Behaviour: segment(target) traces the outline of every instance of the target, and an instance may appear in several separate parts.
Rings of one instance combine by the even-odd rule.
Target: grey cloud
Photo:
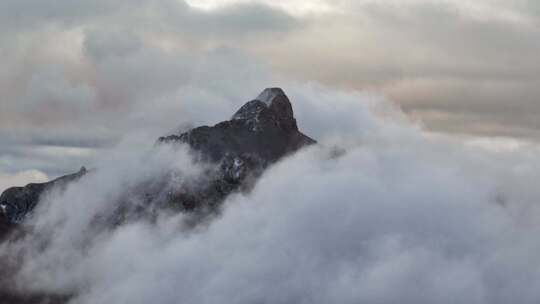
[[[270,31],[289,31],[296,28],[301,25],[300,21],[280,10],[263,5],[257,4],[246,4],[228,7],[218,12],[215,17],[211,15],[207,17],[207,23],[203,18],[201,24],[210,23],[210,29],[214,32],[218,34],[226,30],[231,35],[242,35],[247,32],[262,33]]]
[[[537,85],[540,81],[538,74],[540,67],[536,58],[540,50],[540,30],[533,24],[527,23],[525,16],[513,6],[516,2],[497,5],[498,2],[480,2],[492,10],[481,11],[487,16],[476,17],[458,2],[415,1],[411,2],[379,1],[349,1],[343,7],[343,12],[331,16],[313,17],[306,30],[294,35],[287,36],[277,45],[264,49],[256,50],[272,60],[279,71],[304,80],[315,79],[335,87],[373,90],[389,96],[401,104],[408,112],[415,111],[421,118],[421,113],[426,107],[443,111],[449,115],[470,111],[479,120],[462,127],[467,133],[486,135],[484,128],[478,126],[499,124],[489,136],[503,135],[496,130],[528,129],[526,132],[505,132],[505,135],[538,138],[538,127],[520,119],[519,114],[539,116]],[[449,131],[452,127],[442,122],[433,123],[427,122],[428,126],[437,131]],[[503,18],[495,14],[505,14],[507,10],[522,17],[523,22]],[[293,52],[305,54],[300,58],[294,57]],[[433,117],[425,117],[432,122]]]
[[[191,61],[197,61],[197,55],[177,52],[169,53],[148,44],[148,40],[161,39],[159,35],[166,34],[170,38],[176,36],[175,44],[184,40],[184,45],[201,41],[201,45],[215,44],[234,45],[233,41],[241,41],[245,35],[290,30],[297,22],[284,12],[261,4],[238,4],[213,12],[208,12],[192,8],[182,1],[155,2],[151,1],[129,2],[86,2],[81,6],[72,1],[58,1],[47,5],[30,1],[4,1],[5,10],[0,11],[13,16],[23,15],[29,18],[36,16],[37,27],[26,30],[4,27],[0,41],[8,67],[0,76],[0,86],[3,90],[2,98],[8,101],[2,105],[2,124],[25,124],[24,119],[15,119],[11,112],[20,110],[32,124],[43,124],[81,118],[84,113],[95,114],[104,110],[120,110],[116,105],[124,103],[123,109],[135,99],[148,99],[161,97],[180,83],[187,83],[192,72]],[[63,18],[73,18],[75,24],[62,24]],[[14,18],[18,21],[32,23],[24,18]],[[228,36],[226,44],[223,35]]]
[[[70,148],[89,148],[95,150],[111,144],[143,127],[152,131],[155,138],[180,126],[215,122],[223,118],[223,113],[231,113],[244,97],[255,94],[269,77],[267,69],[256,60],[236,49],[219,47],[208,50],[163,50],[152,41],[162,32],[185,38],[197,32],[192,28],[201,27],[201,32],[216,32],[218,37],[226,31],[231,35],[244,36],[244,32],[253,33],[288,29],[292,19],[282,12],[263,5],[238,5],[213,13],[193,9],[181,1],[157,2],[141,1],[141,6],[119,2],[114,4],[96,2],[77,7],[71,3],[55,2],[53,6],[37,4],[27,11],[32,2],[1,3],[15,15],[25,13],[25,17],[16,22],[27,22],[28,27],[3,27],[0,39],[2,54],[6,61],[6,68],[0,73],[1,103],[0,119],[2,148],[0,170],[8,172],[37,168],[52,176],[73,170],[72,165],[81,166],[80,162],[93,162],[91,157],[76,157],[63,153],[57,157],[43,156],[39,151],[44,146],[54,146],[65,152]],[[261,20],[258,25],[247,27],[242,24],[241,18]]]
[[[163,16],[169,19],[169,26],[175,26],[172,30],[183,34],[209,36],[224,41],[220,36],[225,34],[228,39],[234,40],[247,35],[263,35],[269,32],[279,32],[288,31],[296,28],[301,25],[300,21],[294,18],[283,11],[263,4],[251,3],[230,5],[216,11],[203,11],[187,6],[179,6],[175,4],[171,6],[166,6],[156,5],[156,10],[170,9],[167,11],[162,11]]]
[[[531,17],[536,18],[540,17],[540,6],[538,2],[533,0],[517,0],[513,1],[497,1],[497,4],[503,7],[507,7],[511,10],[516,10],[523,14]],[[536,22],[540,21],[537,18]]]
[[[0,22],[3,26],[3,30],[7,29],[30,30],[35,27],[39,27],[49,23],[57,23],[70,26],[74,26],[100,15],[105,15],[119,7],[126,6],[131,1],[116,1],[114,2],[102,0],[92,1],[79,1],[57,0],[46,2],[31,0],[2,0],[0,3]],[[132,1],[132,5],[135,6],[141,1]]]
[[[507,136],[538,139],[538,65],[536,55],[540,49],[537,28],[500,20],[478,20],[464,14],[456,4],[404,3],[359,5],[351,2],[344,14],[293,18],[282,11],[260,4],[239,4],[208,12],[195,9],[182,2],[162,2],[142,1],[136,5],[125,2],[93,2],[77,7],[70,3],[54,2],[55,7],[39,4],[27,9],[31,2],[5,2],[1,4],[13,12],[13,16],[27,12],[18,22],[29,22],[29,27],[3,27],[0,43],[6,66],[0,73],[1,103],[0,120],[3,142],[35,158],[14,158],[15,152],[4,152],[0,170],[13,172],[34,167],[53,175],[68,172],[91,159],[75,158],[71,161],[45,158],[29,151],[44,145],[85,147],[98,150],[145,126],[156,137],[179,127],[215,123],[230,114],[248,96],[254,96],[262,87],[285,84],[284,79],[316,80],[341,88],[367,89],[387,95],[432,130],[492,136]],[[336,125],[306,122],[306,126],[318,135]],[[337,105],[326,109],[337,116],[349,114]],[[273,77],[265,63],[275,68],[283,77]],[[348,120],[335,119],[342,130],[346,130]],[[7,143],[7,133],[18,137],[17,143]],[[316,114],[298,112],[302,119]],[[298,100],[308,99],[300,93]],[[2,22],[14,22],[4,17]]]
[[[421,121],[426,126],[433,130],[444,130],[448,133],[453,133],[459,135],[470,135],[472,127],[476,136],[495,137],[505,137],[529,141],[538,141],[540,138],[537,131],[540,126],[538,123],[539,115],[534,113],[524,113],[517,115],[509,115],[507,116],[491,112],[486,113],[469,111],[463,112],[420,109],[408,110],[410,115]],[[521,124],[516,124],[514,120],[520,120]]]
[[[17,20],[41,26],[24,29],[4,26],[2,42],[10,73],[0,76],[0,86],[11,107],[24,89],[18,86],[47,73],[47,65],[64,66],[65,75],[54,80],[57,91],[74,92],[80,97],[89,86],[97,101],[93,114],[115,111],[116,117],[132,107],[133,99],[146,100],[171,96],[179,82],[189,82],[192,74],[191,61],[197,61],[195,54],[224,46],[263,60],[284,75],[303,80],[316,80],[332,86],[359,89],[368,89],[390,95],[409,111],[421,112],[428,99],[431,107],[448,112],[461,112],[459,102],[468,103],[471,111],[489,111],[499,118],[506,115],[496,109],[512,102],[505,94],[494,94],[496,98],[488,101],[485,83],[499,82],[504,87],[517,83],[524,89],[519,91],[521,112],[539,112],[527,105],[537,98],[533,88],[539,82],[537,54],[540,50],[538,26],[502,18],[477,18],[469,14],[459,2],[438,2],[425,0],[410,2],[341,1],[342,12],[293,17],[282,11],[257,2],[231,5],[210,12],[192,8],[183,1],[97,2],[85,2],[79,6],[59,0],[52,5],[34,4],[30,1],[1,3],[15,16],[23,14],[34,21]],[[414,95],[394,95],[392,87],[396,85],[405,86],[412,81],[424,79],[442,82],[449,80],[467,83],[466,93],[444,89],[445,95],[428,86],[421,87],[426,92],[426,98],[416,101]],[[517,0],[512,2],[486,1],[478,3],[496,12],[509,12],[526,19],[534,9],[534,2]],[[73,57],[62,60],[58,50],[52,48],[58,38],[68,34],[62,42],[69,41]],[[58,119],[60,115],[46,114],[26,117],[34,121]],[[508,129],[529,128],[528,134],[537,132],[515,118]],[[437,130],[445,132],[444,123],[427,124]],[[469,123],[469,133],[480,133],[476,126]],[[53,95],[59,102],[74,97]],[[158,47],[173,48],[173,54],[162,51]],[[69,103],[68,109],[86,111]],[[26,94],[33,96],[32,89],[24,88]],[[30,107],[31,112],[40,112],[37,107]],[[3,108],[1,113],[9,113],[11,109]],[[16,22],[6,17],[3,22]],[[81,40],[82,45],[73,42]]]
[[[480,84],[474,85],[467,81],[455,80],[432,80],[424,79],[390,87],[385,90],[393,98],[400,100],[404,110],[415,114],[417,118],[423,118],[426,125],[433,129],[464,133],[470,133],[472,128],[475,133],[487,136],[504,136],[538,140],[540,127],[538,123],[540,116],[538,109],[539,81],[526,82],[520,81],[484,81]]]
[[[111,29],[100,28],[92,30],[86,30],[84,37],[83,48],[86,55],[87,55],[95,60],[102,61],[109,56],[114,56],[118,57],[129,56],[138,51],[144,46],[140,38],[131,31],[122,31]]]
[[[92,150],[110,146],[122,137],[137,133],[142,129],[151,130],[152,136],[146,144],[152,144],[156,139],[180,126],[215,123],[226,118],[245,101],[246,96],[255,96],[269,78],[267,70],[233,50],[221,49],[209,53],[197,55],[182,52],[166,53],[153,47],[145,46],[120,55],[102,55],[108,52],[116,52],[117,44],[109,45],[101,43],[100,55],[88,58],[92,60],[93,72],[97,77],[84,80],[83,84],[72,84],[64,78],[66,74],[48,73],[49,77],[39,82],[30,81],[25,92],[6,105],[6,111],[0,112],[0,123],[2,130],[0,137],[0,170],[12,172],[35,167],[52,175],[69,172],[83,165],[92,165],[92,158],[75,156],[60,153],[57,157],[45,157],[38,152],[44,146],[54,146],[65,152],[70,148],[88,148]],[[34,74],[44,73],[38,70]]]
[[[174,0],[158,1],[148,0],[126,1],[73,1],[59,0],[45,3],[40,1],[30,0],[15,1],[11,0],[3,0],[0,4],[2,31],[17,31],[21,33],[34,30],[44,26],[54,25],[63,28],[75,28],[88,25],[95,26],[107,25],[124,27],[128,25],[144,28],[150,26],[150,30],[164,28],[188,35],[237,35],[242,36],[248,33],[289,30],[299,25],[298,21],[283,11],[264,4],[254,3],[242,3],[230,5],[216,11],[206,11],[191,7],[182,0],[178,1]]]

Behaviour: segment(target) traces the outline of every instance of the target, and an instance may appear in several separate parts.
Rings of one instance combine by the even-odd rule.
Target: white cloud
[[[155,225],[144,222],[132,222],[101,234],[91,217],[111,209],[119,196],[135,205],[138,200],[135,186],[142,181],[155,180],[172,172],[178,177],[175,186],[198,177],[199,170],[183,151],[139,149],[147,144],[148,137],[137,135],[99,161],[99,169],[72,186],[63,194],[51,194],[30,224],[36,227],[40,234],[3,248],[4,254],[22,249],[27,254],[19,282],[31,290],[77,293],[72,303],[147,303],[151,301],[163,303],[222,303],[280,302],[285,303],[356,303],[360,302],[405,303],[509,303],[535,303],[539,297],[536,286],[540,281],[536,265],[540,265],[540,259],[534,254],[540,246],[536,236],[540,230],[538,201],[540,194],[534,185],[540,171],[537,151],[528,149],[496,150],[460,144],[443,137],[428,136],[404,118],[399,109],[369,96],[330,90],[310,85],[290,84],[288,88],[296,113],[304,113],[299,123],[309,135],[311,130],[323,139],[320,146],[307,149],[278,163],[267,171],[251,193],[231,196],[221,217],[193,232],[181,229],[182,215],[161,217]],[[32,243],[43,238],[50,240],[50,247],[36,251]],[[333,152],[336,145],[348,151],[338,158]]]
[[[521,19],[523,13],[481,2],[471,9],[454,0],[437,6],[433,1],[340,1],[337,11],[326,11],[324,2],[254,2],[206,11],[191,8],[182,2],[89,3],[82,7],[66,3],[44,8],[19,1],[12,11],[0,9],[3,31],[1,53],[11,65],[0,74],[1,97],[9,102],[0,105],[1,144],[0,166],[14,172],[29,168],[74,170],[91,158],[90,166],[100,168],[62,193],[50,193],[29,225],[37,226],[39,233],[1,248],[2,254],[25,252],[24,268],[17,282],[34,291],[76,293],[73,303],[173,303],[270,302],[293,303],[446,303],[537,303],[539,231],[538,150],[520,141],[473,140],[463,145],[460,141],[426,135],[419,126],[410,123],[399,108],[372,94],[332,89],[283,79],[309,79],[352,88],[370,87],[388,93],[408,107],[439,123],[439,129],[487,133],[504,132],[526,136],[536,132],[537,29]],[[300,128],[323,143],[280,162],[264,175],[251,194],[230,196],[224,214],[204,229],[187,232],[179,228],[182,216],[161,218],[154,226],[141,221],[96,234],[93,217],[111,209],[119,197],[132,204],[142,203],[135,190],[140,183],[163,182],[168,174],[177,183],[199,181],[200,170],[183,151],[152,150],[156,136],[185,124],[211,124],[227,118],[245,101],[255,96],[265,86],[283,86],[291,97]],[[0,175],[0,188],[48,178],[40,171]],[[118,141],[122,135],[130,140],[99,155],[94,149]],[[345,155],[335,158],[335,146],[348,150]],[[286,75],[271,75],[264,62]],[[52,241],[44,249],[31,241]],[[26,12],[25,18],[14,20],[12,16]]]
[[[274,7],[279,8],[295,16],[303,17],[315,14],[323,14],[337,11],[336,2],[331,2],[324,0],[312,0],[308,1],[302,0],[272,0],[274,1],[266,0],[227,0],[185,0],[189,5],[196,8],[210,11],[224,8],[224,7],[241,4],[252,3],[256,3],[268,5]]]

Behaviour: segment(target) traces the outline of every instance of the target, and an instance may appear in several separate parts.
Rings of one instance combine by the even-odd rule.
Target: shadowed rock
[[[292,105],[281,88],[267,88],[257,98],[244,104],[229,120],[221,122],[213,126],[202,126],[181,134],[168,136],[159,138],[158,143],[164,144],[177,143],[188,143],[192,149],[198,152],[198,156],[203,160],[219,164],[220,168],[216,178],[205,187],[193,193],[176,193],[171,197],[171,201],[185,209],[191,210],[216,205],[232,192],[239,189],[248,189],[264,169],[281,158],[307,145],[315,144],[317,142],[299,131],[293,113]]]
[[[247,102],[234,114],[230,120],[219,123],[212,127],[206,126],[199,127],[179,135],[172,135],[160,138],[159,142],[163,143],[178,142],[188,143],[194,149],[201,152],[204,157],[214,161],[220,161],[227,155],[237,155],[248,154],[254,156],[268,163],[273,162],[287,154],[295,151],[304,146],[315,143],[315,141],[299,131],[297,125],[289,99],[281,89],[277,88],[266,89],[254,100]]]

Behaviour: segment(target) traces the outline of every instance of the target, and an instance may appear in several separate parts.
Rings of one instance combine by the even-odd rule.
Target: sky
[[[259,303],[538,303],[540,298],[540,204],[540,148],[537,124],[540,107],[537,102],[540,4],[536,1],[324,0],[305,1],[119,0],[72,1],[0,0],[0,165],[0,188],[47,180],[86,166],[88,173],[63,189],[55,188],[42,195],[36,210],[23,221],[28,233],[13,241],[0,243],[0,261],[17,261],[18,269],[2,287],[30,293],[71,295],[69,304],[106,303]],[[319,142],[271,165],[249,191],[228,195],[220,214],[193,228],[189,215],[158,212],[152,222],[141,218],[110,227],[98,219],[127,203],[136,205],[147,200],[143,185],[158,186],[156,197],[208,182],[212,165],[195,161],[187,145],[154,145],[159,136],[225,120],[266,87],[282,86],[291,101],[299,129]]]
[[[540,6],[533,0],[486,0],[468,1],[446,0],[381,0],[332,1],[200,0],[73,1],[1,0],[0,5],[0,51],[4,68],[0,72],[0,189],[22,179],[39,181],[77,170],[82,165],[92,165],[96,156],[122,138],[141,129],[151,130],[156,137],[175,130],[180,126],[216,123],[267,86],[286,86],[292,82],[310,83],[344,91],[359,91],[379,95],[396,104],[428,132],[448,133],[463,137],[496,137],[511,142],[537,142],[540,137],[538,130],[540,76],[537,55],[540,51]]]

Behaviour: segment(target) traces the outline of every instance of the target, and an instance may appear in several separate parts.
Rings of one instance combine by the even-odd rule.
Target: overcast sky
[[[143,132],[153,138],[183,126],[214,123],[226,118],[244,102],[253,97],[265,86],[286,86],[292,82],[313,83],[344,91],[358,90],[379,94],[400,105],[409,116],[425,126],[425,130],[462,135],[507,137],[529,141],[540,140],[540,72],[540,3],[534,0],[407,0],[289,0],[285,1],[267,0],[155,0],[82,1],[0,0],[0,52],[3,67],[0,71],[0,188],[24,180],[41,180],[78,169],[80,165],[92,163],[93,157],[128,135]]]
[[[47,0],[0,0],[0,189],[77,171],[83,165],[95,169],[64,189],[53,189],[42,196],[36,211],[25,220],[29,234],[0,245],[0,259],[20,263],[21,269],[7,282],[24,291],[74,296],[69,303],[224,303],[304,303],[472,303],[477,304],[540,303],[540,190],[536,184],[540,178],[539,105],[540,0],[259,0]],[[267,169],[250,191],[229,195],[219,216],[197,229],[185,231],[185,214],[159,214],[152,224],[142,220],[103,228],[102,216],[129,204],[138,206],[149,198],[143,186],[168,181],[155,195],[168,195],[208,181],[208,167],[195,162],[184,146],[153,145],[158,137],[203,124],[213,124],[229,118],[240,106],[270,86],[281,86],[290,98],[300,130],[320,143],[281,160]]]

